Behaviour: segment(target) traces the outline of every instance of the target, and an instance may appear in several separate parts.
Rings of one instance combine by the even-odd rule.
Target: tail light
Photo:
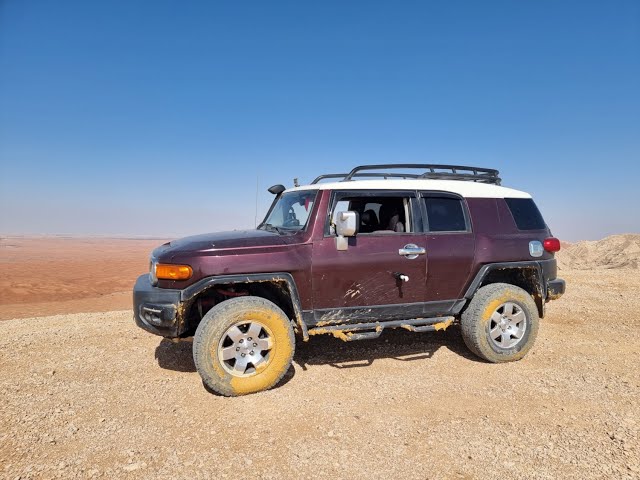
[[[543,246],[546,251],[551,252],[556,252],[560,250],[561,249],[560,240],[554,237],[550,237],[546,239],[545,239],[543,243]]]

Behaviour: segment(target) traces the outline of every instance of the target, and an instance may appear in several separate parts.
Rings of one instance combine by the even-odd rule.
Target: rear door
[[[425,220],[427,259],[426,300],[428,313],[443,313],[449,306],[453,307],[455,301],[463,296],[463,289],[471,272],[475,250],[475,239],[468,209],[465,199],[453,193],[424,191],[420,193],[420,202]]]
[[[421,317],[425,298],[426,272],[426,240],[422,228],[421,208],[416,192],[406,191],[333,191],[323,239],[313,243],[312,274],[314,298],[315,321],[336,323]],[[339,251],[336,247],[336,238],[329,221],[335,211],[353,210],[360,214],[360,232],[354,237],[349,238],[349,250]]]

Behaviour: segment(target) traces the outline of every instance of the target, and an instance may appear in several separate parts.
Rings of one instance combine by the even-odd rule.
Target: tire
[[[291,321],[279,307],[264,298],[247,296],[234,298],[220,303],[207,312],[200,323],[195,333],[193,345],[193,356],[196,368],[206,386],[223,396],[238,396],[266,390],[276,385],[290,368],[295,348],[295,339]]]
[[[502,283],[496,283],[484,286],[477,291],[461,318],[461,328],[464,341],[468,348],[479,357],[493,363],[516,361],[522,359],[533,346],[537,335],[539,324],[538,310],[534,301],[530,294],[521,288],[513,285]]]

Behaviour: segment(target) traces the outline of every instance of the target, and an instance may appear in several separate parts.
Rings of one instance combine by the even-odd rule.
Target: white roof
[[[321,183],[291,188],[286,192],[306,190],[422,190],[448,192],[454,193],[467,198],[532,198],[529,194],[525,192],[497,185],[458,180],[410,179],[378,179],[374,180],[357,180],[346,182],[339,182]]]

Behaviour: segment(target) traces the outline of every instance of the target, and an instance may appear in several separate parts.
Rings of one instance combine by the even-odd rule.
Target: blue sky
[[[419,162],[468,164],[499,168],[506,185],[532,192],[554,234],[566,240],[597,239],[612,233],[640,231],[640,1],[599,1],[283,2],[74,1],[0,0],[0,232],[6,234],[81,234],[173,236],[223,229],[254,227],[256,181],[260,185],[259,206],[261,217],[271,199],[265,188],[277,182],[290,185],[294,176],[306,182],[322,172],[347,170],[361,163]]]

